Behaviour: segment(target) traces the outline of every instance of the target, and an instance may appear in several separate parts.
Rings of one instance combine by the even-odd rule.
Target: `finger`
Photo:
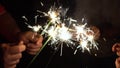
[[[36,37],[36,33],[32,32],[33,31],[30,31],[26,32],[24,36],[25,36],[26,39],[30,40],[34,38],[35,35]]]
[[[21,44],[23,45],[20,45],[21,43],[18,45],[17,45],[9,47],[9,52],[10,54],[14,54],[23,52],[26,48],[25,45]]]
[[[20,40],[24,41],[24,43],[28,43],[31,38],[32,40],[32,36],[35,34],[33,32],[29,31],[25,32],[20,35]]]
[[[97,27],[93,26],[92,25],[91,30],[93,30],[95,36],[95,40],[99,39],[100,33],[100,31]]]
[[[117,43],[113,45],[112,50],[113,52],[117,52],[115,51],[119,50],[120,46],[120,43]]]
[[[116,60],[119,64],[120,62],[120,58],[119,56]]]
[[[20,53],[12,55],[9,54],[7,55],[4,55],[4,61],[7,63],[18,60],[21,58],[22,58],[22,54]]]
[[[18,60],[5,63],[5,64],[9,66],[18,64],[20,60],[18,58]]]
[[[37,52],[41,49],[40,48],[32,49],[28,48],[27,51],[32,52]]]
[[[30,41],[26,39],[26,35],[23,33],[22,32],[20,36],[19,37],[20,42],[21,40],[25,42],[23,43],[26,43]]]
[[[42,43],[43,37],[41,35],[38,34],[34,35],[35,36],[31,39],[30,40],[31,42],[36,43],[39,39]]]
[[[27,48],[32,49],[34,49],[42,47],[42,43],[38,45],[36,44],[29,43],[27,46]]]
[[[115,49],[117,50],[115,51],[120,51],[120,47]]]
[[[116,53],[120,58],[120,51],[117,51]]]
[[[29,54],[32,55],[36,55],[38,53],[36,52],[32,52],[28,51]]]
[[[43,39],[42,35],[37,41],[36,43],[37,45],[42,44]]]
[[[16,65],[6,65],[5,63],[4,68],[16,68]]]
[[[112,51],[115,52],[115,49],[116,45],[115,43],[112,47]]]
[[[118,58],[117,58],[115,62],[116,68],[120,68],[120,57]]]

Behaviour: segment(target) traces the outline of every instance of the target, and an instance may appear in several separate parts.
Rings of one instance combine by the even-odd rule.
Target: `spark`
[[[37,22],[37,17],[40,15],[36,15],[35,18],[35,25]]]
[[[40,1],[41,6],[43,6],[45,5],[41,2]]]
[[[48,28],[48,31],[47,31],[50,37],[51,37],[50,41],[51,39],[51,43],[49,44],[54,45],[55,44],[54,48],[55,46],[55,48],[56,50],[59,46],[61,50],[60,51],[60,56],[62,56],[63,44],[64,43],[66,43],[66,45],[71,46],[68,44],[73,44],[72,40],[71,42],[72,35],[69,31],[67,27],[66,28],[65,24],[60,24],[62,25],[58,25],[55,27],[56,26],[51,26],[49,30]]]
[[[65,27],[65,24],[63,24],[60,26],[58,25],[57,27],[51,26],[51,27],[48,31],[49,36],[53,37],[52,38],[53,42],[56,41],[58,42],[59,41],[63,42],[66,41],[70,40],[72,38],[72,34],[69,32],[67,27]]]
[[[28,27],[32,29],[34,32],[38,32],[42,27],[39,25],[32,26],[28,25]]]
[[[44,12],[37,10],[37,12],[41,13],[45,16],[49,17],[49,22],[51,22],[53,24],[60,23],[60,18],[61,10],[59,6],[59,8],[55,8],[55,6],[52,6],[49,10],[48,12]],[[41,17],[43,17],[42,15]]]
[[[45,16],[40,16],[42,17],[46,16],[50,19],[48,19],[48,23],[44,26],[44,30],[42,31],[41,35],[45,34],[45,33],[51,24],[53,24],[55,27],[56,25],[61,23],[60,17],[61,15],[60,16],[61,12],[61,7],[57,8],[54,6],[52,6],[49,10],[48,12],[44,12],[37,10],[37,12],[41,13]]]
[[[89,53],[90,51],[90,50],[92,47],[98,49],[97,44],[97,43],[94,39],[94,33],[91,29],[90,31],[90,28],[86,27],[87,23],[86,23],[82,25],[74,25],[76,32],[76,41],[80,43],[79,44],[76,49],[74,54],[76,54],[77,49],[82,48],[82,52],[85,52],[83,51],[88,50]]]
[[[27,16],[22,16],[22,18],[26,20],[27,21],[29,20],[25,17]]]

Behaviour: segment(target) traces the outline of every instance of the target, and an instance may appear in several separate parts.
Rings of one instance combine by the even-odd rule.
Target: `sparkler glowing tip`
[[[32,26],[28,25],[28,27],[32,29],[33,31],[38,32],[42,27],[40,25]]]

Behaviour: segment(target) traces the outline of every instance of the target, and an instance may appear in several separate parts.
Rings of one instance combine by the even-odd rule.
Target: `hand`
[[[115,43],[112,48],[112,50],[114,53],[115,51],[117,55],[120,56],[120,43]]]
[[[18,45],[10,46],[10,44],[2,44],[3,52],[4,52],[3,56],[4,68],[16,68],[17,63],[19,63],[21,56],[22,58],[22,53],[26,48],[24,44],[23,46],[23,42],[20,42]]]
[[[20,40],[23,40],[26,45],[27,49],[27,52],[32,55],[34,55],[39,51],[42,46],[43,37],[40,35],[36,33],[29,31],[24,33],[20,36]]]
[[[93,30],[94,34],[95,40],[99,39],[100,35],[100,31],[97,27],[93,26],[91,26],[90,29]]]
[[[116,68],[120,68],[120,57],[118,57],[115,62]]]

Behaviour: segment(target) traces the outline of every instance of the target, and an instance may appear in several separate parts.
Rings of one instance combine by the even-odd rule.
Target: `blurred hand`
[[[23,42],[21,42],[17,45],[11,46],[11,44],[2,44],[3,52],[4,52],[3,57],[4,64],[4,68],[16,68],[17,63],[19,63],[21,56],[22,58],[22,53],[26,48],[24,44],[23,46]]]
[[[27,52],[32,55],[34,55],[39,51],[42,46],[43,37],[40,35],[36,33],[29,31],[24,33],[20,36],[20,40],[23,40],[26,45],[27,49]]]
[[[120,57],[118,57],[115,62],[116,68],[120,68]]]
[[[112,48],[112,50],[114,53],[115,51],[117,55],[120,56],[120,43],[115,43]]]
[[[99,39],[100,35],[100,31],[97,27],[93,26],[91,26],[90,29],[93,30],[95,38],[95,40]]]

